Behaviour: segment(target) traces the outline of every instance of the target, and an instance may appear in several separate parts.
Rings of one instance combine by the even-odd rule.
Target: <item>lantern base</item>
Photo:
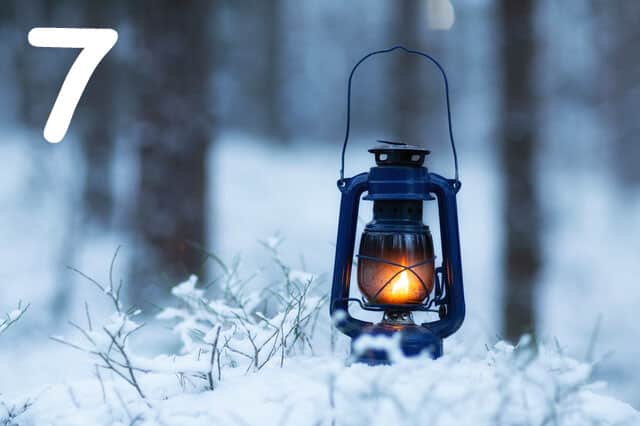
[[[364,328],[361,334],[352,341],[352,353],[357,362],[365,363],[369,365],[386,365],[391,364],[391,357],[387,350],[382,348],[372,348],[361,351],[356,350],[356,342],[361,338],[365,336],[384,336],[391,337],[400,333],[399,348],[406,357],[416,356],[427,353],[433,360],[443,355],[443,340],[432,332],[426,327],[414,324],[406,324],[401,325],[382,322]]]

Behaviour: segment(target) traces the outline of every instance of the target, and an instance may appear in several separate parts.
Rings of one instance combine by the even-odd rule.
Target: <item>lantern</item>
[[[460,188],[457,167],[457,158],[452,131],[447,79],[443,69],[437,61],[424,53],[397,46],[368,54],[355,65],[349,77],[347,104],[347,129],[342,152],[341,176],[338,185],[341,195],[338,232],[330,306],[330,312],[337,328],[355,341],[363,336],[389,336],[399,333],[400,348],[407,357],[427,351],[433,359],[442,355],[443,339],[454,333],[462,324],[465,313],[456,200],[456,195]],[[368,151],[375,156],[375,166],[368,171],[349,178],[344,178],[344,158],[349,135],[351,82],[356,69],[365,60],[374,55],[394,51],[399,50],[426,58],[436,65],[444,78],[450,137],[456,172],[454,180],[429,172],[425,165],[425,159],[430,152],[423,148],[396,142],[380,141],[380,145]],[[361,236],[357,259],[357,281],[362,298],[351,297],[350,291],[358,212],[361,198],[366,193],[364,200],[373,201],[373,220],[367,224]],[[423,209],[428,207],[437,199],[441,242],[441,258],[435,255],[430,228],[423,223]],[[382,313],[382,320],[376,324],[355,318],[348,311],[351,302],[359,304],[362,309]],[[373,348],[357,355],[358,360],[372,364],[389,362],[389,355],[385,350]],[[414,312],[437,312],[438,319],[418,324],[414,322]]]

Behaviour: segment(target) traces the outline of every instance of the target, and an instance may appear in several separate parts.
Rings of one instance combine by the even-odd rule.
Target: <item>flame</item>
[[[409,294],[409,288],[410,286],[408,274],[406,270],[403,270],[395,280],[392,284],[391,291],[391,295],[395,298],[405,300]]]

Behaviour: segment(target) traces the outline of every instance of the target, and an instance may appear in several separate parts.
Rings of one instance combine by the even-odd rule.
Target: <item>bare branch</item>
[[[222,327],[220,325],[216,332],[216,336],[212,345],[211,346],[210,368],[207,375],[209,384],[209,389],[214,391],[213,375],[213,371],[216,353],[217,353],[217,349],[218,341],[220,333]]]
[[[110,337],[113,344],[118,350],[122,356],[124,360],[125,367],[128,371],[130,379],[130,383],[136,390],[142,399],[146,399],[146,398],[139,385],[129,358],[124,347],[122,343],[118,342],[115,336],[108,331],[104,326],[103,328],[104,332]]]
[[[121,313],[120,300],[120,293],[122,286],[122,279],[117,288],[114,288],[113,279],[113,271],[116,260],[119,252],[121,248],[120,244],[116,249],[111,261],[109,269],[109,293],[115,305],[117,311]]]
[[[91,317],[88,303],[87,304],[87,301],[84,302],[85,314],[89,331],[93,331],[93,329]]]
[[[70,325],[81,333],[89,342],[95,346],[96,346],[96,344],[94,340],[88,333],[88,332],[78,325],[71,321],[68,321],[69,326]]]
[[[49,338],[54,341],[61,344],[68,346],[72,348],[86,353],[90,353],[91,351],[78,345],[72,343],[61,338],[54,336],[50,336]]]
[[[98,379],[100,386],[102,398],[103,403],[106,403],[106,394],[105,389],[104,382],[100,373],[98,365],[95,365],[95,374],[97,379]]]
[[[67,266],[68,269],[76,273],[87,280],[93,284],[100,290],[104,293],[106,293],[107,289],[96,280],[91,277],[90,277],[79,270],[71,266]]]

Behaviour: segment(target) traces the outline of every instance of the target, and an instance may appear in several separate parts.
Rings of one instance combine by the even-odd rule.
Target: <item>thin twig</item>
[[[146,399],[146,398],[139,385],[134,372],[129,358],[123,346],[116,340],[115,336],[110,333],[107,329],[103,327],[104,332],[110,337],[114,345],[118,350],[122,356],[125,362],[125,368],[127,368],[131,380],[130,382],[134,387],[142,399]]]
[[[90,313],[89,306],[86,300],[85,300],[84,304],[85,310],[85,314],[87,322],[88,329],[90,332],[93,331],[92,322]]]
[[[100,386],[102,398],[103,403],[106,403],[106,393],[105,389],[104,382],[100,373],[98,365],[95,365],[95,374],[97,379],[98,379]]]
[[[214,390],[213,376],[213,372],[215,357],[217,350],[218,341],[220,333],[222,327],[219,326],[216,332],[216,336],[212,345],[211,346],[210,368],[207,375],[209,383],[209,389]]]

